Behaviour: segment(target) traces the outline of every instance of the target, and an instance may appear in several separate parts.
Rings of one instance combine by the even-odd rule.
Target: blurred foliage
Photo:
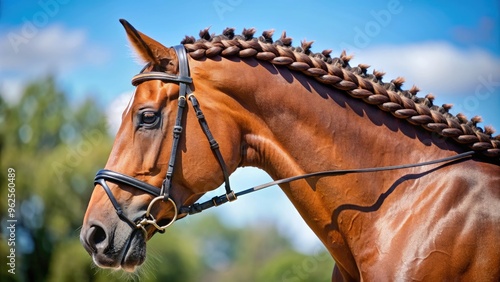
[[[27,85],[18,104],[13,105],[7,104],[0,94],[0,186],[0,199],[7,199],[7,168],[14,168],[16,172],[16,262],[16,275],[9,274],[6,270],[6,256],[10,253],[6,241],[7,200],[0,201],[0,218],[2,223],[0,251],[2,262],[0,281],[155,281],[329,281],[334,262],[324,250],[309,256],[297,252],[286,238],[279,234],[276,228],[270,223],[240,228],[226,226],[210,213],[183,220],[177,223],[163,235],[156,235],[148,244],[148,257],[145,264],[134,274],[99,269],[93,265],[91,259],[79,243],[79,230],[92,189],[91,183],[96,171],[104,165],[112,145],[112,138],[108,134],[105,116],[101,108],[92,99],[76,104],[68,101],[68,97],[58,89],[52,77]]]
[[[84,211],[91,192],[89,179],[93,178],[95,171],[105,163],[112,141],[108,134],[105,116],[92,100],[86,100],[76,105],[69,103],[65,94],[57,89],[54,79],[49,77],[45,80],[35,82],[27,85],[18,104],[10,105],[0,100],[0,126],[1,186],[1,198],[6,200],[7,192],[6,176],[8,167],[16,170],[15,210],[16,226],[16,276],[1,271],[1,280],[13,278],[20,281],[46,281],[55,251],[62,245],[78,241],[78,230],[82,220],[82,211]],[[7,218],[7,201],[0,201],[2,225]],[[2,249],[2,259],[7,250]],[[2,237],[6,235],[2,227]]]

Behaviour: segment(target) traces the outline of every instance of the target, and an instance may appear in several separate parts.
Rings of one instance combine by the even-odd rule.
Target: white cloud
[[[38,29],[28,36],[22,27],[11,30],[4,36],[0,36],[0,73],[3,78],[0,84],[1,91],[8,101],[14,101],[21,95],[17,91],[22,90],[17,86],[21,82],[51,73],[67,73],[86,66],[97,65],[104,63],[108,59],[108,54],[104,49],[89,43],[86,33],[82,30],[71,30],[59,25],[51,25],[42,29]]]
[[[98,47],[89,45],[86,34],[83,30],[69,30],[60,25],[52,25],[40,30],[31,38],[25,38],[21,29],[10,31],[6,37],[0,38],[0,71],[21,71],[25,73],[38,73],[44,71],[68,71],[80,65],[95,65],[100,63],[107,58],[106,52]],[[19,41],[15,38],[24,38],[24,41]]]
[[[352,65],[363,63],[369,64],[374,69],[387,72],[384,81],[389,81],[399,76],[406,78],[405,88],[410,88],[414,83],[426,94],[432,92],[439,96],[444,95],[473,93],[478,84],[478,77],[500,77],[500,57],[481,49],[460,49],[445,42],[423,42],[414,44],[379,46],[358,51],[355,55]]]
[[[122,115],[124,111],[127,107],[134,93],[132,92],[124,92],[116,97],[109,105],[106,110],[106,114],[108,125],[108,129],[109,133],[113,136],[117,133],[122,121]]]
[[[21,96],[22,95],[20,95],[23,90],[24,86],[24,82],[20,79],[16,78],[13,78],[9,79],[2,79],[0,82],[0,93],[7,103],[11,104],[15,104],[20,100]]]

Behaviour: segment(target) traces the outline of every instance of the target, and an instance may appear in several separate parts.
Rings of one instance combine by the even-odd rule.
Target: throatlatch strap
[[[207,122],[197,100],[194,95],[190,95],[189,98],[195,111],[196,115],[204,133],[209,141],[210,146],[216,157],[223,173],[226,195],[229,201],[236,200],[236,197],[230,186],[229,178],[229,174],[227,170],[227,167],[220,151],[219,145],[213,136],[210,130]]]

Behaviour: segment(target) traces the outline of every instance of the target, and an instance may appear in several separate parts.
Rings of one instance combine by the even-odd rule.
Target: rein
[[[152,225],[161,233],[177,220],[179,215],[189,215],[199,213],[205,210],[234,200],[238,197],[276,185],[292,182],[297,180],[315,177],[334,176],[358,173],[377,172],[410,168],[455,161],[474,155],[475,151],[470,151],[446,158],[413,164],[358,169],[332,170],[306,174],[273,181],[234,193],[230,186],[228,171],[217,142],[212,135],[199,104],[190,87],[192,79],[189,75],[189,67],[186,52],[183,45],[178,45],[173,47],[177,54],[179,65],[179,75],[173,75],[162,72],[144,72],[148,65],[137,75],[132,78],[132,84],[136,86],[143,82],[151,80],[158,80],[179,84],[178,110],[173,131],[173,144],[165,178],[160,189],[157,187],[124,174],[105,169],[98,171],[94,180],[94,185],[99,184],[105,191],[115,209],[117,215],[134,229],[141,229],[146,233],[146,225]],[[178,208],[176,203],[170,196],[170,190],[172,186],[172,179],[175,166],[179,140],[183,130],[182,123],[187,100],[190,101],[203,131],[207,138],[211,148],[215,155],[223,173],[226,193],[204,202]],[[107,184],[107,181],[127,185],[143,191],[154,196],[143,216],[136,219],[130,219],[126,215]],[[161,226],[150,212],[155,203],[160,201],[171,203],[174,209],[174,217],[166,224]]]

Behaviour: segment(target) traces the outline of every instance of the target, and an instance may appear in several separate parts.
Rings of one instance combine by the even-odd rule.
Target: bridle
[[[153,71],[145,72],[149,65],[146,65],[140,73],[132,78],[132,85],[136,86],[143,82],[151,80],[159,80],[172,83],[178,83],[179,87],[178,108],[175,123],[173,130],[173,144],[171,150],[170,158],[165,178],[160,189],[157,187],[124,174],[109,170],[104,169],[97,172],[94,180],[94,184],[98,184],[103,187],[119,217],[126,222],[133,228],[142,228],[146,233],[145,226],[152,225],[159,231],[163,231],[174,222],[176,221],[179,214],[190,214],[191,208],[186,207],[182,207],[178,210],[176,203],[170,196],[170,192],[178,148],[178,144],[183,130],[182,123],[187,100],[191,102],[192,105],[203,131],[207,138],[211,148],[214,153],[223,173],[226,192],[225,197],[227,201],[232,201],[236,199],[235,193],[231,190],[228,171],[217,142],[214,138],[209,128],[199,104],[190,87],[192,83],[192,79],[189,75],[189,70],[187,56],[185,49],[183,45],[178,45],[173,47],[177,55],[179,64],[179,75],[173,75],[163,72]],[[140,219],[132,220],[125,216],[123,210],[111,191],[106,181],[128,185],[141,190],[156,197],[150,203],[144,215]],[[170,202],[174,209],[174,216],[167,224],[160,226],[157,221],[151,213],[151,210],[154,204],[159,201]]]
[[[312,177],[335,176],[356,173],[376,172],[416,167],[440,163],[450,162],[470,157],[476,152],[470,151],[453,156],[421,163],[371,168],[339,170],[334,170],[311,173],[273,181],[234,193],[230,186],[228,171],[217,142],[212,135],[199,104],[190,87],[192,79],[189,75],[189,69],[186,51],[183,45],[178,45],[173,47],[177,55],[179,64],[179,75],[173,75],[163,72],[153,71],[145,72],[149,64],[137,75],[132,78],[132,84],[136,86],[145,81],[156,80],[179,84],[178,108],[173,133],[173,143],[166,175],[160,188],[121,173],[105,169],[98,171],[94,180],[94,184],[99,184],[107,194],[119,218],[128,223],[133,229],[137,228],[147,232],[145,227],[152,224],[158,232],[162,232],[177,220],[179,215],[189,215],[197,213],[212,207],[236,200],[240,196],[272,186]],[[201,127],[220,166],[223,173],[226,193],[215,197],[208,201],[178,208],[175,202],[170,196],[170,190],[172,186],[172,179],[175,167],[178,144],[183,130],[182,123],[187,100],[191,102]],[[125,184],[154,196],[143,216],[134,220],[127,217],[107,184],[107,181],[119,184]],[[168,223],[160,226],[157,221],[151,213],[152,207],[159,201],[171,203],[174,209],[174,216]]]

